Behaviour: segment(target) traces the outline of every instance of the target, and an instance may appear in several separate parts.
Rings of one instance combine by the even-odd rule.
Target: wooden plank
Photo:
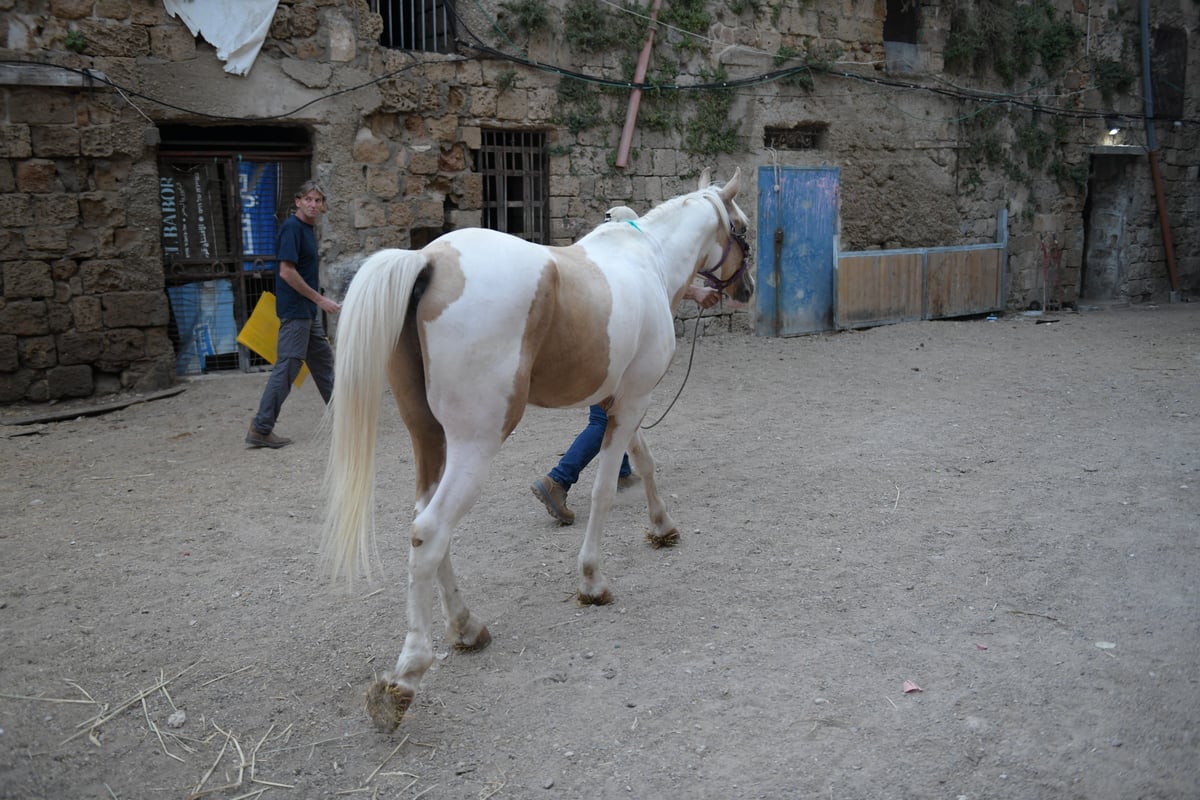
[[[178,385],[173,387],[144,395],[139,395],[96,405],[75,405],[65,408],[58,408],[54,410],[16,418],[1,420],[0,425],[15,426],[68,420],[83,416],[94,416],[125,408],[134,405],[177,395],[185,391],[187,386]]]
[[[836,304],[835,325],[840,329],[868,327],[921,319],[923,302],[922,273],[923,254],[919,252],[901,253],[881,251],[838,257],[835,279]]]
[[[88,70],[92,76],[88,76],[79,71],[57,67],[53,65],[33,64],[10,64],[0,65],[0,85],[13,86],[45,86],[74,87],[93,86],[99,88],[107,88],[107,76],[100,70]]]
[[[928,260],[926,280],[926,318],[931,319],[965,316],[990,312],[1002,309],[1002,249],[976,249],[948,252],[931,252]]]

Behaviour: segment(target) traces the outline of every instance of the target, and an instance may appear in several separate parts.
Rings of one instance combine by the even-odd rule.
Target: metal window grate
[[[803,150],[820,149],[828,127],[828,123],[803,123],[790,128],[774,127],[765,127],[764,132],[764,147],[780,150]]]
[[[382,17],[383,29],[379,42],[382,46],[395,49],[447,53],[455,53],[455,33],[453,9],[450,0],[372,0],[371,9]]]
[[[237,344],[235,338],[264,291],[273,291],[275,278],[275,235],[279,224],[292,212],[294,189],[311,176],[305,136],[290,129],[198,128],[190,126],[163,126],[159,162],[160,239],[163,247],[164,277],[172,315],[168,332],[177,352],[177,372],[184,374],[264,366],[266,361]]]
[[[545,134],[541,132],[484,130],[477,162],[477,170],[483,178],[482,226],[503,231],[531,241],[546,244],[550,243],[549,218],[549,163]]]

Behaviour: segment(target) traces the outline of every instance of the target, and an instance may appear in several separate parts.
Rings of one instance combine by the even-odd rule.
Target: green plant
[[[498,5],[510,17],[512,25],[518,30],[522,30],[531,35],[541,32],[549,28],[550,22],[550,11],[544,0],[509,0]]]
[[[1119,61],[1107,59],[1098,59],[1093,63],[1092,70],[1093,80],[1103,99],[1107,101],[1111,100],[1115,94],[1126,92],[1132,87],[1134,80],[1134,75],[1125,64]]]
[[[704,38],[714,21],[707,8],[706,0],[673,0],[675,1],[664,5],[658,17],[665,23],[686,32],[696,34],[696,37],[690,36],[681,37],[675,45],[677,49],[685,52],[699,50],[704,47]]]
[[[694,115],[686,122],[684,134],[684,150],[696,155],[711,155],[736,152],[739,145],[738,137],[739,129],[737,123],[729,121],[729,113],[736,95],[730,89],[706,88],[699,91]],[[714,71],[702,70],[700,79],[709,84],[724,82],[727,76],[723,67]]]
[[[633,42],[639,42],[644,38],[645,24],[640,18],[629,14],[609,14],[598,0],[570,0],[563,13],[564,37],[571,46],[585,52],[604,52],[626,48]]]
[[[504,93],[513,89],[518,85],[518,76],[515,70],[509,69],[496,74],[495,83],[496,88],[499,93]]]
[[[86,48],[86,41],[82,32],[78,30],[71,30],[66,35],[64,43],[66,49],[76,53],[82,53]]]
[[[1055,75],[1083,38],[1083,34],[1066,15],[1058,16],[1052,0],[1034,0],[1020,5],[1005,0],[953,0],[950,4],[950,28],[944,53],[947,69],[956,72],[973,72],[978,75],[990,69],[1008,85],[1031,73],[1035,55],[1039,57],[1042,68],[1047,75]]]
[[[564,77],[559,83],[557,91],[558,99],[558,111],[553,121],[564,126],[573,134],[577,134],[598,124],[602,119],[602,110],[599,95],[592,86],[585,82],[574,78]]]

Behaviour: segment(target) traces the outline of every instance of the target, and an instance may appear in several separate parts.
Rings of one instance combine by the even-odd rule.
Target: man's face
[[[325,200],[323,195],[318,191],[314,189],[295,200],[297,214],[305,223],[313,224],[325,208]]]

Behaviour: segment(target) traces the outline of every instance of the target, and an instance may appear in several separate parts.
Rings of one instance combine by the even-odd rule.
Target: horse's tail
[[[342,305],[336,332],[335,382],[331,404],[331,447],[325,478],[326,515],[321,555],[333,577],[344,577],[351,583],[359,570],[369,576],[374,547],[374,500],[377,428],[388,360],[400,338],[414,285],[428,261],[420,251],[388,249],[377,252],[365,261],[352,280]]]

